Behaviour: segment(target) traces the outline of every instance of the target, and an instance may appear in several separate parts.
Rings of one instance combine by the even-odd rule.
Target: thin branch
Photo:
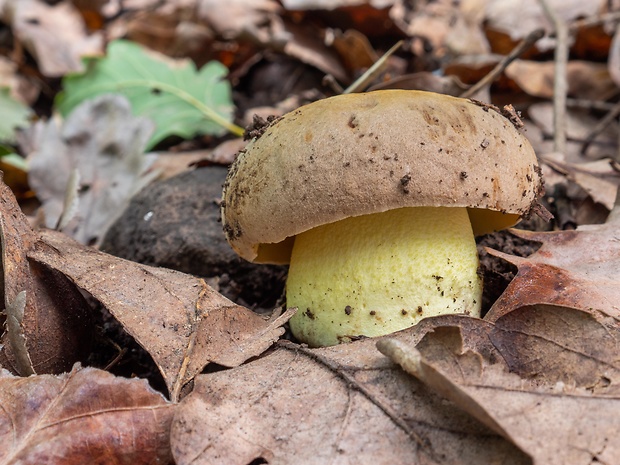
[[[554,26],[555,30],[556,40],[555,54],[554,89],[553,105],[554,111],[554,151],[558,152],[565,153],[566,149],[566,108],[568,88],[567,77],[567,65],[569,50],[569,30],[566,24],[549,5],[548,0],[538,0],[547,17]]]
[[[585,27],[590,27],[595,26],[606,23],[620,20],[620,11],[613,11],[604,14],[594,15],[593,16],[577,20],[570,23],[569,28],[571,33],[575,32],[579,29]]]
[[[612,110],[615,106],[615,104],[610,102],[595,100],[583,99],[571,98],[567,98],[567,107],[580,108],[590,110],[598,110],[607,112]]]
[[[620,131],[618,131],[617,140],[617,150],[615,160],[618,163],[620,163]],[[618,197],[616,200],[618,201]],[[619,190],[620,192],[620,189]]]
[[[369,401],[383,411],[386,416],[391,419],[393,423],[412,439],[421,449],[433,456],[433,452],[429,447],[429,443],[428,439],[422,437],[407,423],[399,412],[393,409],[391,405],[384,400],[377,397],[365,384],[358,381],[349,371],[346,367],[341,365],[336,361],[331,359],[319,351],[313,350],[293,343],[289,341],[280,341],[279,346],[289,351],[303,354],[311,360],[320,365],[328,369],[345,383],[349,389],[355,390],[359,392]]]
[[[345,94],[359,92],[366,88],[383,70],[387,63],[387,59],[397,51],[404,44],[402,39],[395,44],[381,57],[361,76],[341,93]]]
[[[616,197],[615,201],[614,206],[611,211],[607,218],[606,223],[616,223],[620,224],[620,189],[618,189],[616,193]]]
[[[481,89],[495,81],[513,61],[534,45],[534,43],[544,36],[544,29],[536,29],[530,33],[484,77],[474,85],[462,93],[459,97],[468,98],[473,96]]]
[[[620,103],[617,103],[596,125],[592,130],[585,140],[581,148],[581,154],[585,154],[589,147],[598,136],[620,115]]]

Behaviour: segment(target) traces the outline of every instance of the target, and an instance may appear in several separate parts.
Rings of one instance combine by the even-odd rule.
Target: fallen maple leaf
[[[67,464],[108,463],[133,465],[144,464],[167,464],[171,462],[169,442],[170,423],[175,406],[166,401],[161,394],[150,388],[145,380],[118,378],[104,371],[91,368],[80,369],[77,365],[71,372],[59,376],[41,375],[24,378],[15,377],[4,371],[0,373],[0,440],[4,446],[0,448],[0,462],[4,464]]]
[[[143,265],[109,255],[78,243],[62,233],[51,231],[42,231],[35,248],[28,254],[29,258],[63,274],[81,289],[89,293],[103,305],[153,358],[163,376],[173,400],[178,400],[181,388],[211,362],[232,368],[252,357],[258,356],[277,340],[284,332],[282,326],[294,312],[289,311],[278,317],[268,321],[244,307],[235,304],[211,288],[200,278],[171,270]]]
[[[620,339],[620,330],[615,321],[600,322],[591,314],[567,307],[535,306],[516,310],[499,319],[494,326],[480,324],[473,345],[468,328],[445,327],[430,333],[415,347],[394,339],[385,338],[377,343],[380,350],[431,389],[441,394],[494,431],[512,442],[532,458],[534,464],[551,464],[616,463],[620,453],[620,441],[618,437],[620,397],[617,381],[620,377],[617,349]]]
[[[512,233],[524,239],[541,242],[542,246],[530,257],[518,257],[487,248],[489,254],[502,258],[518,267],[518,272],[507,288],[494,304],[485,318],[489,321],[494,321],[517,308],[529,305],[542,304],[551,304],[575,308],[620,319],[620,234],[617,230],[620,226],[620,208],[616,208],[610,214],[606,223],[598,225],[583,225],[573,231],[537,232],[512,229]]]
[[[507,464],[526,464],[528,459],[514,447],[413,379],[405,376],[387,362],[375,348],[376,339],[368,339],[348,344],[320,349],[311,349],[285,342],[273,353],[236,368],[196,377],[194,391],[182,400],[175,414],[171,436],[173,454],[177,465],[223,463],[232,465],[254,463],[286,464],[291,463],[347,463],[366,464],[389,463],[460,464],[500,463]],[[427,333],[442,325],[462,326],[467,334],[486,333],[491,325],[481,320],[452,315],[423,320],[419,325],[393,336],[414,345]]]

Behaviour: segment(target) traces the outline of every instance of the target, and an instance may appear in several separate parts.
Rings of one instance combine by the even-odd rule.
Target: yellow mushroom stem
[[[432,207],[409,207],[374,214],[349,218],[304,232],[296,236],[291,258],[286,290],[287,306],[298,307],[298,311],[290,321],[291,329],[296,338],[315,347],[332,345],[351,340],[358,336],[379,336],[410,327],[425,317],[459,313],[480,316],[482,286],[477,272],[478,258],[472,229],[466,208]]]

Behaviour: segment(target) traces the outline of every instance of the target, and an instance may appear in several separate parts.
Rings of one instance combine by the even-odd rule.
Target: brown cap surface
[[[330,223],[349,217],[380,212],[403,207],[428,206],[469,207],[474,233],[481,234],[513,225],[530,209],[542,192],[542,181],[535,154],[529,142],[509,120],[497,112],[466,99],[419,91],[385,90],[370,93],[342,95],[318,101],[295,110],[270,125],[261,137],[250,142],[230,169],[224,188],[222,214],[226,235],[233,249],[246,260],[269,263],[288,263],[294,235],[320,225]]]

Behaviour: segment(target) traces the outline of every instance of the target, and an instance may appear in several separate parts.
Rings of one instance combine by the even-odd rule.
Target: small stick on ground
[[[567,77],[567,65],[569,50],[569,30],[566,24],[549,5],[548,0],[538,0],[547,17],[554,26],[556,35],[554,83],[554,96],[553,100],[554,116],[554,152],[566,153],[566,105],[568,88]]]
[[[529,33],[508,55],[507,55],[485,76],[479,81],[460,95],[463,98],[468,98],[473,96],[481,89],[495,81],[513,61],[534,45],[534,43],[544,36],[544,31],[541,29],[537,29]]]
[[[567,105],[570,109],[570,107],[579,108],[589,110],[598,110],[608,112],[614,109],[615,105],[614,103],[603,101],[583,99],[573,98],[567,98]]]
[[[620,11],[614,11],[601,14],[595,15],[574,21],[569,24],[569,28],[571,33],[577,32],[576,31],[581,28],[597,26],[606,23],[620,20]]]
[[[606,221],[606,223],[620,223],[620,189],[618,189],[613,209],[611,211]]]
[[[618,163],[620,163],[620,130],[618,133],[617,146],[617,150],[615,160]],[[619,190],[620,192],[620,189]]]
[[[596,125],[592,130],[583,143],[581,149],[581,154],[585,154],[589,147],[600,134],[620,115],[620,103],[617,103]]]

